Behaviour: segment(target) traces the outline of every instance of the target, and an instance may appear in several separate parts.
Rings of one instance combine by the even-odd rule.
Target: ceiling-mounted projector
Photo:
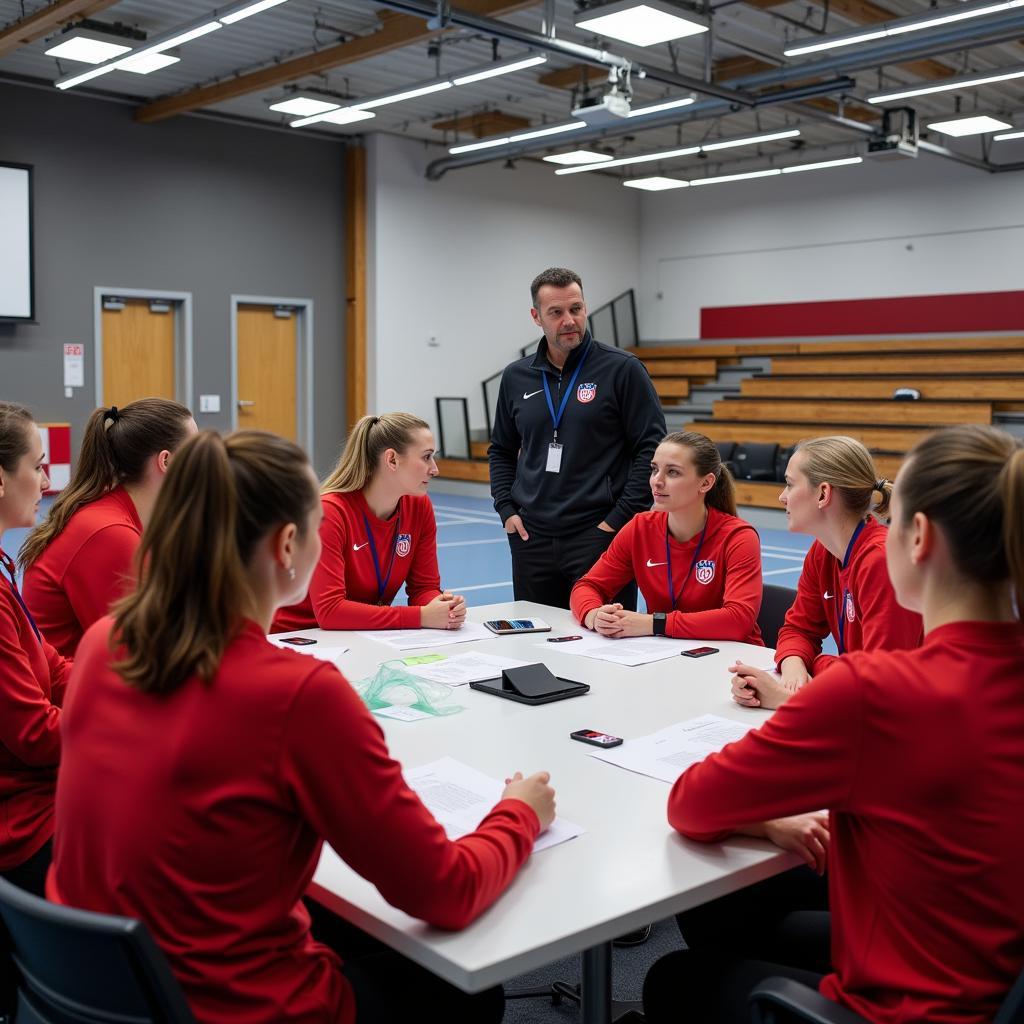
[[[585,102],[571,112],[574,117],[585,122],[591,126],[600,126],[613,123],[630,115],[630,106],[628,98],[617,90],[613,89],[599,97]]]

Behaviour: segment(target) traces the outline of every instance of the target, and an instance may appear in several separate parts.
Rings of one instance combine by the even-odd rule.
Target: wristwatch
[[[667,613],[661,612],[655,612],[652,617],[653,619],[653,635],[658,636],[666,636]]]

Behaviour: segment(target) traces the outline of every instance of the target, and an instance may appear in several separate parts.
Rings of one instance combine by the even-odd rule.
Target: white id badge
[[[561,463],[563,446],[557,443],[550,443],[547,458],[546,471],[552,473],[559,473]]]

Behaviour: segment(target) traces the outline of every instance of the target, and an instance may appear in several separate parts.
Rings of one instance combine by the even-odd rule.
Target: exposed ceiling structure
[[[1024,170],[1024,0],[782,0],[714,0],[676,4],[674,9],[708,28],[670,43],[636,46],[575,25],[594,4],[568,0],[245,0],[215,5],[206,0],[0,0],[0,79],[130,103],[136,119],[155,133],[170,118],[199,115],[225,117],[325,138],[387,132],[437,145],[428,173],[432,178],[474,163],[560,156],[571,163],[551,164],[551,172],[615,174],[636,187],[689,187],[726,175],[790,173],[813,164],[843,166],[871,148],[892,159],[908,159],[917,120],[921,153],[955,159],[984,171]],[[46,54],[73,34],[123,42],[126,55],[166,65],[143,75],[118,66],[128,57],[117,54],[96,64]],[[960,137],[927,126],[971,115],[995,119],[966,126],[987,132]]]

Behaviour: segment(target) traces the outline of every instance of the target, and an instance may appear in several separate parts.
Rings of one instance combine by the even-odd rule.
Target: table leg
[[[582,955],[581,1024],[612,1024],[612,982],[611,969],[612,947],[610,941],[585,950]]]

